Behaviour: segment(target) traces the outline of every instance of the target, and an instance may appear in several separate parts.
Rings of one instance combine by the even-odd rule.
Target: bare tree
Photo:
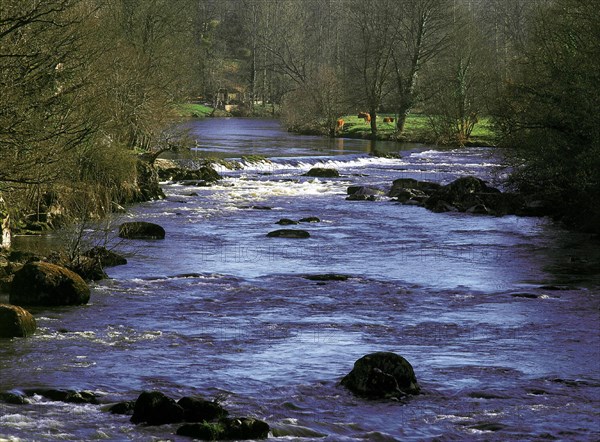
[[[350,82],[355,84],[359,94],[357,101],[365,104],[370,115],[371,121],[371,132],[374,138],[377,134],[377,114],[384,98],[389,92],[390,82],[392,71],[392,49],[397,40],[396,26],[393,12],[398,4],[392,0],[353,0],[348,2],[349,13],[348,36],[350,46],[349,67]]]
[[[438,55],[448,43],[448,24],[450,16],[450,9],[448,0],[405,0],[393,11],[395,23],[397,27],[395,31],[396,39],[392,44],[392,54],[395,89],[393,101],[397,110],[397,129],[399,133],[403,132],[406,119],[416,102],[417,82],[419,73],[424,65]]]
[[[472,130],[479,119],[487,110],[491,76],[487,68],[490,64],[491,53],[475,23],[475,18],[472,10],[456,3],[453,8],[451,33],[446,48],[427,68],[427,77],[422,88],[425,101],[425,108],[429,116],[431,126],[439,142],[463,144],[469,140]]]

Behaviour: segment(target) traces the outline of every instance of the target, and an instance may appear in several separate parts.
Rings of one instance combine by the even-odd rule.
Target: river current
[[[162,183],[168,199],[137,205],[113,221],[147,220],[162,225],[168,233],[164,241],[117,241],[114,246],[128,255],[129,264],[108,269],[110,279],[94,284],[88,306],[32,310],[39,325],[34,337],[0,341],[0,391],[19,391],[34,387],[94,390],[104,404],[136,398],[143,390],[159,390],[176,399],[195,394],[221,401],[233,416],[253,416],[269,422],[274,440],[325,441],[464,440],[600,440],[600,288],[598,244],[585,235],[567,232],[546,218],[494,217],[454,213],[432,213],[423,208],[398,204],[384,197],[377,201],[346,201],[346,187],[357,184],[389,189],[394,179],[403,177],[447,183],[460,176],[475,175],[498,185],[502,178],[500,157],[490,148],[439,149],[420,145],[403,146],[359,140],[301,137],[285,133],[274,120],[210,119],[188,123],[198,148],[176,160],[191,165],[203,156],[240,159],[243,155],[263,155],[269,160],[243,162],[239,171],[217,166],[225,179],[210,188]],[[174,433],[177,426],[148,427],[131,425],[129,417],[109,414],[100,406],[51,402],[36,396],[29,405],[0,404],[0,441],[89,440],[184,441]],[[352,395],[338,384],[359,357],[374,351],[394,351],[412,363],[423,394],[398,402],[363,400]],[[310,231],[310,239],[266,238],[281,218],[299,219],[317,216],[321,221],[291,227]],[[341,178],[310,178],[302,175],[312,167],[336,167]],[[344,281],[315,282],[302,276],[337,272],[351,277]],[[401,158],[383,158],[369,155],[371,150],[400,152]]]

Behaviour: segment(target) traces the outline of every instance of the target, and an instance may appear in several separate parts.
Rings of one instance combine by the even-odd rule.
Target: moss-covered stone
[[[0,304],[0,338],[25,337],[32,335],[36,329],[36,322],[33,316],[26,310],[19,306],[4,304]]]
[[[226,418],[213,423],[188,424],[181,427],[177,430],[177,435],[190,437],[202,440],[237,440],[260,439],[266,439],[270,430],[269,425],[265,422],[257,419],[244,417],[242,418]]]
[[[90,297],[90,289],[84,280],[77,274],[61,266],[40,261],[27,263],[15,273],[9,289],[10,303],[18,305],[28,305],[53,306],[86,304]]]

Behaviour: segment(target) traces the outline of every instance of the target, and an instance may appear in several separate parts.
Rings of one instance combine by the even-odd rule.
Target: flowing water
[[[273,429],[272,437],[281,440],[374,441],[413,440],[594,440],[600,439],[600,358],[598,246],[586,236],[563,231],[547,219],[507,216],[502,218],[454,213],[439,214],[389,201],[346,201],[346,187],[356,183],[388,189],[395,178],[410,177],[445,183],[470,173],[495,182],[498,159],[491,148],[441,150],[419,145],[404,146],[399,160],[369,156],[369,150],[398,151],[396,144],[296,136],[283,132],[273,120],[211,119],[189,123],[199,147],[182,161],[193,163],[200,155],[234,159],[246,155],[265,155],[271,160],[245,164],[241,170],[219,169],[225,179],[211,188],[164,184],[167,200],[140,204],[116,221],[145,220],[160,223],[168,232],[164,241],[128,241],[117,246],[129,254],[129,265],[109,269],[110,279],[93,285],[91,302],[85,306],[33,310],[39,327],[34,337],[0,341],[0,391],[42,387],[91,390],[101,395],[103,403],[134,399],[144,390],[159,390],[175,398],[195,394],[218,399],[234,416],[250,415],[266,420]],[[51,402],[36,396],[29,405],[0,404],[0,440],[186,440],[173,435],[177,426],[146,427],[129,424],[129,417],[108,414],[101,406]],[[411,361],[424,394],[399,402],[364,400],[353,396],[338,384],[358,358],[373,351],[394,351]],[[309,230],[310,239],[267,238],[280,218],[300,219],[313,215],[322,221],[290,227]],[[337,167],[342,177],[326,179],[301,176],[312,166]],[[333,272],[351,276],[347,281],[314,282],[302,276]]]

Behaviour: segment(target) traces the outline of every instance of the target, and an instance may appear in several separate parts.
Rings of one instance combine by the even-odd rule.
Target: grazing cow
[[[369,113],[365,112],[359,112],[357,117],[359,118],[363,118],[365,122],[366,123],[371,121],[371,117]]]
[[[338,119],[337,122],[337,130],[341,130],[343,128],[344,124],[344,120],[342,119]]]
[[[394,118],[392,117],[384,117],[383,122],[386,123],[392,123],[394,122]]]

